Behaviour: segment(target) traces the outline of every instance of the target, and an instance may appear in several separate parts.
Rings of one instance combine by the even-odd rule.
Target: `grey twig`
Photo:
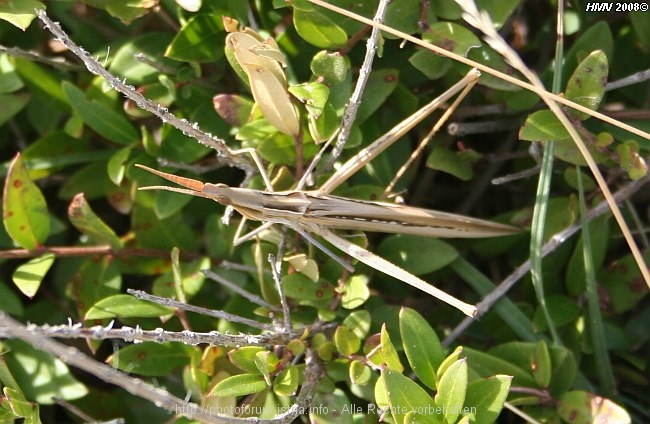
[[[276,260],[275,255],[269,253],[268,260],[271,267],[273,279],[276,285],[279,294],[283,312],[284,322],[283,320],[285,331],[290,332],[291,328],[290,309],[287,302],[283,289],[281,281],[281,277],[276,266]]]
[[[266,331],[274,331],[275,327],[270,324],[263,324],[251,319],[242,317],[222,311],[219,311],[192,305],[168,298],[152,295],[140,290],[127,289],[128,293],[138,298],[156,303],[161,305],[180,309],[233,322],[237,322],[243,324]]]
[[[254,303],[267,308],[275,312],[279,312],[282,310],[276,306],[269,303],[267,301],[260,297],[243,289],[222,276],[211,271],[211,270],[206,269],[201,271],[206,277],[226,287],[230,290],[236,293]]]
[[[194,403],[185,401],[160,388],[155,387],[101,362],[95,360],[73,347],[67,346],[62,344],[31,330],[5,313],[0,311],[0,327],[5,337],[21,339],[35,348],[51,354],[57,357],[65,363],[85,371],[104,381],[115,385],[168,411],[207,423],[224,424],[286,424],[290,423],[308,410],[323,372],[322,364],[309,349],[306,353],[306,365],[304,379],[301,389],[295,403],[283,413],[271,419],[260,419],[256,417],[246,418],[239,418],[223,415]]]
[[[330,158],[324,168],[329,168],[340,155],[349,137],[352,126],[356,118],[357,113],[366,84],[369,78],[373,63],[377,50],[377,42],[380,35],[380,31],[377,27],[373,27],[371,34],[367,42],[364,60],[359,72],[359,77],[352,95],[344,113],[342,124],[337,141],[334,147]],[[379,4],[373,20],[379,23],[383,23],[384,18],[389,0],[381,0]]]
[[[6,53],[14,57],[21,57],[31,60],[29,61],[39,62],[57,68],[77,71],[83,69],[81,66],[67,61],[63,58],[55,57],[46,57],[35,51],[27,51],[19,48],[0,45],[0,53]]]
[[[109,72],[85,50],[72,41],[68,35],[64,32],[59,24],[54,22],[49,18],[44,10],[36,10],[37,15],[47,29],[73,53],[80,58],[90,72],[101,77],[108,82],[110,86],[134,102],[142,109],[150,112],[157,116],[163,123],[168,123],[182,132],[186,136],[194,138],[199,142],[215,150],[222,161],[245,171],[249,177],[255,173],[256,169],[251,162],[241,155],[235,154],[226,146],[225,141],[199,129],[198,123],[191,123],[185,119],[180,119],[168,112],[166,108],[146,98],[137,91],[135,87],[116,77]]]

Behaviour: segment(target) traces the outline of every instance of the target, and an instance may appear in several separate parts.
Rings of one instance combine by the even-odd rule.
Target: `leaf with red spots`
[[[48,237],[50,228],[50,220],[45,199],[39,188],[33,183],[19,153],[11,163],[4,187],[3,206],[4,213],[3,222],[9,236],[21,247],[32,250],[42,245]]]
[[[638,302],[648,295],[649,291],[643,280],[636,262],[631,254],[629,254],[613,262],[599,274],[599,280],[609,296],[603,295],[601,301],[618,314],[630,310],[636,306]],[[646,250],[643,255],[646,261],[650,260],[650,251]]]
[[[108,244],[115,249],[121,249],[122,243],[113,230],[100,219],[90,207],[85,198],[83,192],[74,197],[68,209],[68,215],[72,224],[80,231],[88,236],[93,243],[100,244]]]
[[[108,358],[107,362],[121,370],[141,375],[152,376],[166,376],[172,373],[182,370],[189,362],[194,348],[180,343],[169,343],[163,344],[151,342],[145,342],[143,343],[130,345],[122,349],[115,355]]]
[[[283,276],[282,283],[286,296],[301,301],[325,302],[329,300],[333,297],[334,293],[333,287],[329,284],[325,282],[319,283],[315,283],[305,275],[299,273],[295,273]]]

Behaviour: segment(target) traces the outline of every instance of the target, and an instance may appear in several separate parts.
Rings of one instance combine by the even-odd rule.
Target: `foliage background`
[[[0,308],[23,322],[58,324],[92,318],[87,325],[110,322],[92,306],[129,288],[177,298],[169,251],[178,246],[182,256],[183,294],[191,304],[259,319],[250,303],[198,273],[207,267],[274,302],[272,278],[259,278],[268,253],[277,251],[274,240],[231,248],[235,226],[222,225],[223,208],[214,202],[166,193],[136,193],[137,186],[159,184],[159,180],[132,167],[136,162],[201,179],[238,186],[245,174],[230,166],[219,167],[212,151],[136,107],[87,70],[35,21],[23,31],[1,21],[0,44],[65,59],[65,63],[46,63],[16,54],[0,53],[0,148],[5,176],[17,151],[44,196],[48,218],[34,221],[35,243],[17,241],[0,229],[0,245],[7,253],[20,246],[30,251],[24,256],[40,260],[1,259]],[[177,115],[236,146],[256,146],[276,178],[277,188],[286,188],[293,182],[296,157],[292,139],[259,122],[245,125],[240,114],[228,121],[214,111],[213,95],[234,93],[251,100],[250,90],[225,60],[222,14],[252,26],[251,15],[262,33],[276,37],[290,64],[286,72],[291,84],[316,80],[314,63],[326,67],[316,71],[332,90],[324,132],[336,128],[363,58],[366,34],[361,26],[341,17],[333,21],[342,27],[346,38],[338,47],[331,32],[318,39],[303,12],[303,21],[279,2],[206,1],[198,12],[185,11],[173,1],[137,2],[138,8],[115,1],[48,1],[48,14],[61,23],[72,38],[119,76]],[[580,236],[572,238],[543,260],[545,298],[559,338],[554,340],[528,276],[507,295],[511,303],[489,312],[453,342],[464,346],[474,378],[501,374],[516,375],[509,400],[537,419],[554,422],[567,415],[558,401],[571,389],[603,394],[641,421],[648,421],[650,404],[647,399],[650,309],[645,286],[614,223],[606,216],[591,223],[592,253],[602,317],[595,327],[589,325],[587,281]],[[528,142],[518,140],[526,116],[541,107],[533,95],[507,88],[486,76],[452,119],[497,124],[498,130],[467,136],[438,135],[424,159],[411,168],[394,191],[406,193],[407,204],[527,225],[535,200],[536,174],[496,187],[486,184],[493,177],[529,169],[537,164]],[[313,298],[313,287],[302,281],[286,283],[295,322],[309,324],[319,319],[341,324],[354,309],[369,311],[369,330],[359,337],[368,347],[384,323],[404,362],[400,339],[399,306],[411,307],[423,315],[442,340],[462,319],[458,312],[359,264],[353,277],[344,275],[334,262],[313,251],[327,296]],[[370,249],[468,302],[477,302],[480,281],[497,282],[529,257],[527,234],[507,238],[448,242],[405,236],[368,235]],[[458,80],[467,67],[385,37],[344,156],[348,157]],[[124,416],[129,421],[162,421],[170,417],[150,403],[68,369],[15,340],[5,341],[6,363],[28,400],[40,403],[44,422],[72,419],[63,407],[52,405],[51,395],[68,399],[98,420]],[[610,81],[649,68],[647,13],[586,13],[578,7],[567,12],[564,82],[589,52],[601,48],[607,57]],[[554,5],[547,2],[483,2],[527,63],[549,83],[553,73]],[[176,345],[152,348],[151,362],[123,354],[119,365],[155,381],[182,398],[188,389],[200,400],[216,376],[196,378],[192,374],[205,350]],[[613,187],[643,176],[648,141],[588,119],[580,124],[585,133],[604,136],[597,158]],[[547,239],[577,219],[579,207],[574,164],[583,165],[568,142],[559,142],[545,233]],[[434,121],[434,115],[347,184],[339,193],[352,198],[370,198],[380,193]],[[249,327],[190,313],[170,317],[167,310],[148,311],[140,304],[115,312],[119,324],[150,329],[251,332]],[[505,69],[505,63],[485,48],[467,49],[477,40],[450,2],[435,2],[427,22],[444,21],[458,25],[435,41]],[[639,128],[649,129],[647,81],[608,93],[600,107],[611,106],[611,113]],[[419,1],[393,1],[386,22],[409,33],[418,33]],[[354,391],[333,362],[329,362],[331,388],[324,383],[323,393],[336,393],[337,402],[374,398]],[[626,215],[637,224],[639,240],[646,249],[647,197],[641,194],[626,203]],[[102,361],[127,344],[122,342],[76,341],[76,345]],[[323,48],[342,53],[347,67],[343,73],[314,59]],[[357,289],[365,301],[365,276],[371,277],[369,300],[351,309],[336,291]],[[373,15],[376,1],[347,6],[366,16]],[[586,201],[593,205],[601,198],[586,175]],[[344,356],[331,331],[322,333],[336,355]],[[607,346],[592,344],[592,328],[602,329]],[[41,247],[61,246],[57,260],[42,255]],[[303,148],[307,159],[318,150],[308,134]],[[223,260],[248,266],[244,271],[219,268]],[[289,250],[310,250],[290,235]],[[39,375],[26,372],[32,363],[46,364]],[[236,374],[223,355],[213,362]],[[109,244],[110,252],[93,250],[92,246]],[[41,200],[25,196],[28,208]],[[144,62],[133,55],[142,52],[147,56]],[[251,107],[239,97],[236,106]],[[95,214],[109,229],[93,221]],[[504,413],[503,422],[517,419]],[[285,263],[285,278],[293,272]],[[37,376],[49,382],[39,387]]]

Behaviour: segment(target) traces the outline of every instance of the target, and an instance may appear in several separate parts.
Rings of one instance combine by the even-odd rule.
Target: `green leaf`
[[[353,275],[352,277],[346,280],[343,286],[341,298],[341,306],[346,309],[353,309],[358,307],[365,303],[370,296],[370,292],[368,286],[368,277],[365,275]]]
[[[333,21],[326,16],[317,11],[306,12],[299,9],[295,9],[293,15],[294,26],[299,35],[307,42],[317,47],[324,49],[335,50],[344,46],[348,40],[347,34]]]
[[[31,298],[36,294],[45,275],[53,264],[55,259],[55,254],[49,253],[38,257],[34,258],[19,266],[13,273],[12,278],[15,284],[23,294]]]
[[[538,141],[553,141],[566,140],[570,137],[566,129],[553,113],[549,110],[540,110],[528,116],[524,124],[519,131],[519,138],[522,140],[537,142]]]
[[[61,85],[68,99],[69,104],[88,126],[107,139],[125,145],[139,142],[140,137],[138,132],[124,116],[107,107],[103,104],[95,101],[88,101],[83,91],[67,81]]]
[[[323,78],[326,83],[331,84],[336,84],[345,81],[350,67],[349,60],[338,52],[330,52],[326,50],[317,53],[312,59],[310,64],[310,68],[313,74]]]
[[[30,95],[23,93],[17,93],[19,94],[0,95],[0,102],[3,106],[2,110],[0,110],[0,127],[8,121],[24,108],[30,100]]]
[[[422,275],[427,274],[442,268],[452,262],[458,255],[457,250],[447,243],[438,239],[428,238],[414,235],[404,234],[397,234],[386,237],[378,247],[377,250],[378,255],[416,275]]]
[[[107,0],[101,4],[106,11],[111,15],[121,20],[122,23],[127,24],[148,13],[150,8],[153,7],[156,3],[146,0],[132,0],[125,2],[122,0]]]
[[[497,375],[483,379],[477,379],[469,383],[467,387],[467,392],[464,404],[477,412],[468,414],[471,422],[483,424],[489,424],[495,422],[499,416],[508,395],[512,376]]]
[[[228,352],[228,356],[233,365],[248,373],[255,374],[260,374],[255,360],[257,354],[264,351],[264,348],[253,346],[242,346]]]
[[[2,340],[5,352],[3,356],[16,381],[20,382],[20,386],[25,398],[43,405],[51,405],[55,403],[54,397],[70,401],[84,397],[88,394],[88,389],[74,377],[67,365],[60,360],[45,352],[34,348],[21,340]]]
[[[259,372],[264,378],[268,386],[271,384],[270,378],[270,374],[274,372],[278,365],[279,361],[277,357],[271,352],[265,350],[256,353],[254,360],[256,367]]]
[[[32,181],[19,153],[18,153],[11,163],[4,187],[3,204],[4,215],[3,219],[5,228],[8,234],[17,244],[26,249],[32,250],[42,246],[50,233],[50,220],[45,199],[39,188]]]
[[[146,31],[145,33],[128,39],[116,52],[111,53],[112,61],[109,70],[114,74],[126,79],[129,84],[140,84],[150,82],[157,81],[160,74],[160,66],[169,66],[173,68],[179,63],[176,61],[162,57],[165,50],[173,37],[171,32],[160,32]],[[142,54],[152,62],[137,60],[139,54]],[[151,62],[155,63],[152,67]]]
[[[335,344],[336,348],[341,355],[346,356],[350,356],[354,354],[358,351],[361,346],[361,341],[359,337],[350,329],[344,326],[338,326],[335,331],[333,339]]]
[[[371,316],[369,311],[363,310],[359,310],[351,313],[344,319],[342,325],[343,325],[351,329],[356,334],[359,339],[364,339],[368,333],[370,329],[371,323]]]
[[[400,360],[395,347],[391,341],[389,334],[387,330],[386,324],[383,324],[380,335],[381,351],[383,358],[383,364],[390,369],[400,372],[404,371],[404,368]]]
[[[558,401],[557,411],[562,419],[566,422],[574,424],[586,424],[599,422],[616,423],[632,423],[631,418],[625,409],[611,400],[600,396],[594,393],[590,393],[585,391],[571,391],[561,395]]]
[[[156,217],[160,219],[165,219],[173,217],[179,213],[185,207],[192,202],[193,197],[185,194],[172,192],[163,190],[155,191],[153,209]]]
[[[466,56],[470,50],[481,46],[481,42],[474,33],[461,25],[450,22],[436,22],[430,26],[429,30],[423,34],[423,39],[447,50],[449,50],[462,56]]]
[[[643,47],[645,51],[650,51],[650,27],[646,23],[647,16],[647,12],[638,11],[636,12],[631,12],[629,13],[632,26],[637,36],[640,43]]]
[[[296,393],[299,383],[300,372],[296,366],[290,365],[285,368],[274,378],[273,385],[273,392],[279,396],[292,396]]]
[[[412,380],[398,372],[391,369],[385,369],[381,371],[390,410],[394,422],[402,424],[407,413],[418,413],[419,418],[423,419],[425,423],[434,423],[439,421],[436,418],[437,408],[432,398],[418,385]]]
[[[476,3],[479,10],[484,11],[489,14],[490,18],[497,28],[501,27],[516,9],[519,5],[519,0],[477,0]]]
[[[6,397],[6,400],[10,407],[12,412],[17,416],[23,418],[28,417],[32,417],[35,411],[38,411],[39,407],[38,403],[29,402],[25,397],[23,393],[18,390],[8,387],[4,387],[3,391]]]
[[[646,175],[648,171],[648,167],[644,159],[639,153],[639,146],[637,142],[633,140],[630,140],[620,144],[616,148],[616,152],[619,157],[619,162],[622,168],[628,172],[628,175],[631,180],[638,180]]]
[[[187,21],[176,35],[165,52],[165,56],[179,61],[194,62],[213,62],[223,58],[223,49],[216,47],[225,45],[225,36],[226,36],[220,16],[209,14],[201,14],[193,16]]]
[[[343,390],[337,388],[330,392],[317,391],[312,401],[312,407],[309,408],[309,422],[316,424],[352,424],[356,422],[353,418],[353,413],[356,412],[353,405]]]
[[[570,49],[566,54],[563,66],[563,75],[570,75],[576,69],[577,64],[581,62],[594,51],[599,50],[603,51],[605,55],[610,61],[613,56],[614,46],[614,41],[610,27],[606,21],[600,20],[587,28],[572,45]]]
[[[286,296],[298,300],[303,300],[325,302],[334,296],[334,291],[332,286],[328,283],[324,281],[319,283],[315,283],[305,275],[299,273],[295,273],[282,276],[282,284]]]
[[[6,94],[13,93],[24,87],[24,84],[17,72],[14,64],[10,59],[10,55],[2,55],[0,58],[0,94]]]
[[[442,409],[447,422],[455,422],[460,414],[461,408],[464,404],[468,381],[468,368],[466,359],[459,359],[448,368],[441,377],[437,387],[437,393],[434,400],[437,407]]]
[[[505,99],[509,106],[513,104],[517,105],[523,102],[525,106],[518,106],[524,110],[529,110],[539,99],[536,94],[531,94],[527,90],[523,90],[519,87],[494,76],[487,74],[482,74],[478,82],[480,85],[498,90],[521,93],[517,96],[512,96],[510,92]],[[471,49],[467,55],[468,58],[498,71],[511,75],[517,75],[517,72],[507,63],[502,55],[487,44],[482,44],[480,47]],[[466,72],[469,68],[464,65],[454,64],[455,69],[462,69],[462,72]]]
[[[106,361],[120,370],[146,376],[167,376],[173,373],[178,373],[182,368],[190,363],[190,358],[194,348],[181,343],[175,343],[169,342],[164,344],[152,342],[145,342],[130,345],[121,349],[115,354],[110,356]]]
[[[106,170],[107,164],[103,161],[88,164],[81,168],[68,178],[59,191],[58,195],[62,198],[67,199],[71,199],[79,193],[83,192],[87,200],[105,196],[111,188],[115,187],[113,183],[109,180]]]
[[[109,160],[107,164],[107,173],[112,182],[117,186],[121,184],[124,178],[125,174],[126,167],[125,163],[129,158],[132,150],[132,146],[127,146],[117,151]]]
[[[9,287],[8,283],[0,280],[0,310],[5,311],[6,313],[16,317],[22,317],[24,314],[24,308],[22,304],[21,300],[17,294],[16,295],[15,289]],[[1,381],[1,375],[0,378]]]
[[[25,59],[16,58],[14,61],[16,71],[30,91],[38,96],[42,96],[53,102],[55,107],[60,107],[65,110],[69,110],[67,99],[62,89],[60,81],[54,74],[47,71],[45,69],[33,62]]]
[[[427,159],[426,164],[428,168],[435,169],[452,175],[464,181],[468,181],[472,179],[473,175],[473,171],[471,162],[457,152],[455,152],[448,148],[443,146],[434,146],[431,151]]]
[[[36,16],[35,9],[45,9],[45,5],[41,2],[36,0],[7,0],[0,3],[0,19],[6,21],[19,28],[25,30]]]
[[[114,249],[121,249],[122,243],[113,230],[100,219],[90,207],[82,192],[74,197],[68,209],[68,214],[70,221],[79,231],[88,236],[91,241],[96,244],[108,244]]]
[[[275,164],[286,164],[288,165],[295,164],[296,159],[295,142],[293,138],[281,133],[277,133],[270,137],[266,137],[258,147],[258,154],[264,159]],[[268,125],[265,120],[257,120],[256,123],[264,122]],[[245,127],[247,128],[252,124],[250,124]],[[241,130],[239,135],[242,135]]]
[[[350,362],[349,377],[351,382],[356,385],[367,385],[370,381],[372,377],[372,371],[370,367],[358,360],[354,360]]]
[[[441,56],[434,54],[428,50],[418,50],[410,56],[409,61],[413,67],[417,69],[421,72],[428,78],[433,80],[443,76],[451,69],[452,65],[451,61],[448,60]]]
[[[384,24],[397,30],[410,34],[416,33],[418,29],[418,21],[421,13],[420,8],[421,5],[420,0],[392,0],[388,5]],[[397,37],[386,33],[382,33],[383,36],[388,39],[396,39]]]
[[[322,113],[328,99],[329,93],[329,88],[324,84],[317,82],[312,82],[308,83],[300,84],[290,86],[288,90],[291,94],[303,103],[307,109],[311,118],[314,119],[318,119]]]
[[[463,347],[463,355],[468,359],[472,369],[480,376],[486,378],[498,374],[508,375],[513,376],[513,384],[519,386],[535,387],[535,382],[531,374],[525,370],[529,368],[528,364],[523,368],[515,364],[486,352],[483,352],[466,347]],[[517,354],[522,355],[521,351],[517,351]]]
[[[219,382],[214,388],[212,395],[220,397],[234,397],[247,395],[260,392],[268,387],[262,376],[258,374],[239,374],[227,378]]]
[[[119,317],[123,318],[136,317],[159,317],[172,314],[174,309],[137,298],[127,294],[118,294],[103,299],[94,304],[85,315],[84,320],[92,320]]]
[[[399,79],[399,71],[395,69],[378,69],[370,74],[357,114],[356,124],[360,124],[367,120],[386,100],[390,94],[394,91],[397,86]]]
[[[619,258],[606,266],[598,275],[598,280],[609,295],[611,306],[614,312],[621,313],[630,310],[636,306],[640,300],[648,295],[648,286],[644,284],[643,279],[633,256],[630,254]],[[646,261],[650,261],[650,251],[647,250],[642,253]]]
[[[170,249],[175,246],[183,250],[189,250],[193,249],[197,241],[193,232],[185,223],[181,215],[176,214],[168,218],[162,219],[156,216],[152,210],[136,204],[132,214],[133,225],[138,243],[142,246],[164,249]]]
[[[607,57],[602,50],[596,50],[584,59],[575,70],[568,81],[565,93],[566,98],[575,102],[592,110],[597,110],[604,94],[607,82],[608,70],[608,64]],[[571,114],[581,120],[587,119],[589,115],[583,112],[578,112],[571,109]]]
[[[576,302],[572,299],[562,295],[548,295],[546,300],[548,311],[555,326],[558,327],[569,324],[575,321],[580,314],[580,309]],[[545,331],[549,328],[547,323],[542,310],[538,308],[535,313],[533,321],[537,331]]]
[[[531,368],[533,376],[538,386],[538,387],[546,389],[550,385],[552,374],[551,358],[548,347],[544,341],[540,339],[535,348],[531,360]]]
[[[88,309],[98,301],[105,298],[119,293],[122,285],[121,271],[118,268],[117,263],[109,255],[98,258],[89,258],[85,260],[77,270],[68,287],[77,310],[79,316],[84,316]]]
[[[436,334],[431,327],[423,317],[413,309],[403,307],[400,311],[399,322],[402,342],[408,361],[419,380],[430,388],[435,390],[437,383],[436,373],[444,359],[444,350]]]

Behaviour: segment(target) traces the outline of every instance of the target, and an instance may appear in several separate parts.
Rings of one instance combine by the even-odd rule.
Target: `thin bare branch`
[[[249,177],[255,172],[255,167],[245,157],[233,153],[226,145],[224,140],[200,130],[198,123],[191,123],[185,119],[180,119],[168,112],[166,108],[146,98],[131,85],[127,85],[125,80],[121,80],[107,70],[85,50],[72,41],[68,35],[64,32],[59,24],[54,22],[49,18],[44,10],[36,10],[37,15],[48,30],[85,64],[86,68],[93,74],[101,76],[113,88],[135,103],[139,107],[156,115],[162,122],[167,123],[178,129],[185,135],[193,138],[202,144],[214,149],[222,161],[245,171]]]

